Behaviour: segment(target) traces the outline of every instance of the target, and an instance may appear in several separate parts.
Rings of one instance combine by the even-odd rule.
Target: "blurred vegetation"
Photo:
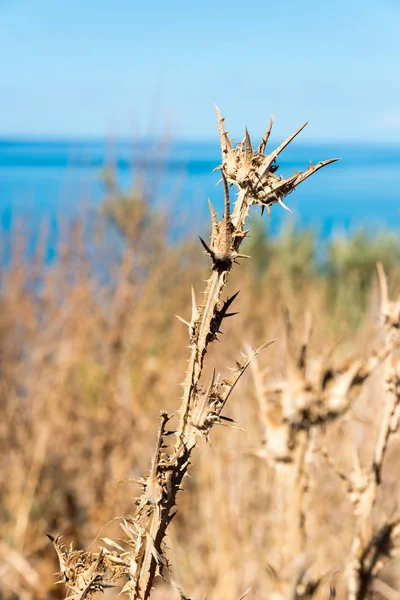
[[[360,317],[365,311],[372,280],[375,276],[377,261],[382,262],[386,271],[392,275],[394,271],[399,269],[400,261],[400,253],[399,236],[393,232],[382,231],[374,235],[362,230],[358,230],[348,237],[342,236],[334,238],[327,243],[326,258],[323,267],[328,283],[328,310],[333,311],[337,314],[342,314],[354,326],[360,322]]]
[[[354,329],[360,324],[367,308],[371,289],[376,276],[376,264],[381,261],[387,273],[392,277],[399,271],[400,259],[400,236],[396,233],[384,229],[374,233],[359,228],[346,235],[342,233],[322,241],[315,230],[297,227],[291,223],[283,225],[278,235],[272,236],[268,229],[268,220],[258,214],[252,214],[251,234],[245,242],[244,252],[251,256],[250,270],[258,278],[266,277],[293,292],[306,285],[316,285],[325,287],[326,305],[333,323],[344,323]],[[139,180],[126,195],[117,189],[114,173],[108,170],[105,179],[108,194],[101,208],[102,213],[108,221],[129,244],[140,244],[141,251],[151,248],[158,255],[167,245],[167,224],[165,218],[152,208],[144,191],[143,182]],[[194,245],[178,242],[173,249],[189,268],[188,256],[195,261],[196,251]]]
[[[272,236],[268,229],[268,220],[256,213],[252,217],[251,234],[245,242],[244,252],[251,256],[250,271],[258,278],[266,277],[293,292],[306,285],[316,285],[325,287],[326,305],[333,323],[344,322],[352,328],[357,327],[363,319],[376,273],[376,262],[382,262],[387,273],[392,277],[399,271],[400,259],[400,236],[396,233],[384,229],[374,233],[359,228],[346,235],[342,233],[322,241],[315,230],[297,227],[291,223],[283,225],[278,235]],[[108,194],[101,208],[102,213],[108,221],[129,244],[140,244],[141,251],[151,248],[153,253],[158,254],[167,247],[167,224],[165,218],[150,206],[142,181],[135,184],[127,195],[117,189],[113,171],[108,171],[105,180]],[[190,267],[188,256],[195,261],[196,251],[194,244],[178,242],[174,245],[170,243],[168,248]]]
[[[131,513],[134,489],[117,481],[141,476],[149,467],[157,415],[161,409],[175,410],[187,357],[187,330],[173,315],[190,318],[190,286],[194,284],[197,292],[207,273],[208,262],[197,239],[168,242],[168,220],[153,205],[139,180],[128,193],[121,193],[109,172],[105,199],[96,227],[77,222],[66,232],[50,266],[39,250],[24,261],[18,256],[10,268],[0,270],[0,410],[0,523],[3,541],[0,552],[27,557],[36,570],[30,582],[7,562],[0,579],[0,599],[42,599],[61,597],[62,589],[52,587],[57,564],[43,532],[62,532],[85,546],[114,515]],[[362,231],[321,243],[314,231],[285,227],[274,237],[269,234],[264,221],[255,215],[244,252],[252,257],[232,274],[231,291],[243,290],[236,302],[239,314],[223,328],[229,342],[220,346],[215,367],[222,370],[234,360],[233,350],[242,347],[243,340],[256,344],[269,339],[284,337],[282,307],[288,305],[294,320],[302,324],[308,310],[316,323],[315,340],[322,347],[333,347],[339,333],[350,340],[350,351],[360,352],[364,349],[353,332],[368,329],[367,312],[373,303],[377,261],[382,261],[391,281],[399,281],[400,245],[396,235],[385,231],[375,236]],[[219,432],[213,438],[213,449],[199,453],[196,475],[190,480],[191,494],[185,495],[171,531],[179,580],[200,598],[206,591],[224,591],[227,583],[220,572],[238,575],[225,597],[237,597],[236,589],[245,589],[246,573],[256,572],[255,585],[269,585],[264,560],[265,548],[274,548],[272,517],[265,508],[270,500],[265,471],[260,477],[259,464],[249,459],[258,422],[251,400],[251,383],[244,377],[242,395],[251,401],[232,405],[233,415],[250,433],[238,432],[231,445],[232,456],[241,452],[240,473],[230,468],[229,439],[219,446]],[[269,371],[279,374],[285,359],[279,340],[267,357]],[[220,500],[224,493],[235,499],[240,493],[241,505]],[[104,235],[105,222],[118,236]],[[99,263],[109,276],[100,277]],[[204,530],[212,526],[212,535],[203,536]],[[206,511],[219,511],[217,519]],[[252,532],[256,521],[258,534]]]
[[[358,229],[347,235],[341,234],[324,241],[320,240],[316,232],[310,229],[301,229],[291,225],[283,226],[279,234],[274,237],[269,234],[264,222],[257,217],[252,225],[252,237],[246,240],[246,251],[252,258],[250,267],[258,277],[263,277],[267,273],[275,279],[279,279],[293,290],[306,285],[324,285],[326,289],[326,300],[328,312],[336,322],[339,318],[353,328],[359,325],[366,310],[371,289],[376,277],[376,264],[381,261],[386,271],[392,278],[398,274],[400,263],[400,238],[398,234],[390,231],[369,232],[363,229]]]

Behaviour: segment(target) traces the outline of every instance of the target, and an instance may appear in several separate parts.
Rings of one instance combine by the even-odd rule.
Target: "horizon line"
[[[191,137],[187,136],[179,136],[175,137],[159,135],[160,136],[140,136],[136,137],[125,134],[115,135],[103,134],[28,134],[19,134],[10,134],[0,135],[0,145],[11,143],[20,143],[24,142],[33,143],[103,143],[111,145],[114,143],[152,143],[158,142],[167,146],[169,145],[190,143],[219,145],[218,135],[212,138],[195,136]],[[295,144],[299,146],[318,145],[333,145],[337,144],[352,145],[360,145],[367,144],[371,146],[400,146],[400,139],[389,138],[385,139],[363,138],[326,138],[324,139],[313,138],[305,140],[298,139]],[[279,144],[281,139],[271,140],[271,147],[275,144]]]

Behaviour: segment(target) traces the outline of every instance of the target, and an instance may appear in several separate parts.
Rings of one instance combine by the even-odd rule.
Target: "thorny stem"
[[[184,390],[180,412],[181,416],[181,422],[178,428],[179,436],[174,451],[178,451],[181,443],[185,443],[186,434],[189,423],[188,417],[195,397],[197,388],[203,369],[204,359],[208,346],[208,337],[210,330],[210,322],[220,301],[221,294],[227,280],[228,272],[224,270],[221,274],[217,271],[213,271],[207,287],[203,293],[206,298],[206,303],[202,313],[197,342],[191,345],[191,352],[189,360],[189,365],[184,384]]]
[[[232,217],[232,222],[235,228],[238,228],[240,223],[244,225],[246,217],[248,213],[249,207],[246,203],[246,190],[241,190],[238,195],[235,205],[235,208]]]
[[[180,442],[184,441],[186,432],[188,425],[188,415],[195,399],[198,384],[203,370],[204,358],[206,354],[209,342],[214,339],[210,334],[210,330],[211,322],[217,311],[223,290],[227,282],[230,269],[220,271],[214,269],[202,295],[207,299],[201,313],[201,320],[198,333],[197,341],[191,345],[191,354],[189,360],[189,366],[184,384],[184,390],[180,412],[182,416],[181,424],[178,428],[180,441],[177,441],[177,445],[175,449],[178,450]],[[249,205],[246,201],[247,195],[246,190],[241,190],[238,195],[231,221],[235,231],[241,235],[243,231],[246,217],[249,210]],[[239,249],[241,241],[240,239],[236,249]]]
[[[199,307],[193,293],[191,323],[182,320],[188,327],[191,352],[183,390],[179,426],[173,431],[166,431],[165,426],[171,418],[164,411],[155,454],[149,475],[137,481],[144,490],[136,502],[138,507],[135,516],[121,519],[121,526],[126,535],[126,550],[121,551],[120,541],[111,551],[104,547],[98,554],[68,549],[58,539],[50,537],[58,554],[61,574],[70,591],[69,600],[83,600],[123,578],[127,581],[122,590],[133,600],[148,600],[155,576],[168,568],[164,540],[167,528],[176,513],[176,498],[188,469],[192,451],[199,437],[207,437],[213,425],[224,419],[221,413],[233,389],[249,365],[251,357],[244,357],[244,362],[237,364],[231,379],[222,379],[214,374],[207,390],[200,383],[206,354],[209,344],[216,339],[223,319],[234,314],[226,312],[236,295],[228,299],[220,306],[221,296],[231,269],[238,258],[245,258],[238,251],[245,236],[244,225],[250,207],[255,204],[268,209],[276,202],[287,209],[282,201],[298,184],[335,159],[308,166],[306,170],[286,179],[277,177],[275,159],[304,126],[291,135],[271,154],[263,155],[272,125],[272,120],[259,147],[254,152],[247,130],[245,140],[233,148],[224,126],[224,120],[217,109],[222,155],[221,170],[225,193],[225,209],[221,221],[217,222],[215,212],[211,205],[212,229],[210,247],[201,239],[204,248],[212,259],[211,274],[204,292],[204,303]],[[238,194],[231,217],[228,183],[237,186]],[[175,443],[170,453],[165,452],[165,436],[175,433]],[[268,343],[251,352],[251,356],[256,356]]]

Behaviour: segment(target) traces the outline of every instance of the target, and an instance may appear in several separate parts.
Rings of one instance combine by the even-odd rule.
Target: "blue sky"
[[[231,133],[238,136],[246,125],[256,134],[261,133],[271,113],[275,113],[277,137],[285,135],[308,118],[311,123],[302,136],[303,140],[347,140],[400,141],[400,2],[396,0],[342,0],[314,2],[305,0],[200,1],[176,0],[0,0],[0,136],[88,136],[165,134],[175,137],[214,139],[216,132],[212,103],[216,102],[227,117]]]

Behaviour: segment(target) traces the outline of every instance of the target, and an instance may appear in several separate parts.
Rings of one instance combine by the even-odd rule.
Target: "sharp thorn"
[[[293,211],[286,205],[284,203],[280,197],[278,200],[278,204],[287,211],[291,213],[293,213]]]
[[[258,152],[264,154],[265,149],[269,139],[273,124],[274,119],[274,115],[272,115],[269,122],[267,129],[260,144],[258,148]]]
[[[214,257],[214,253],[209,247],[204,240],[200,237],[199,238],[204,248],[208,255],[209,254],[213,259]]]
[[[189,323],[184,319],[178,315],[175,315],[175,316],[177,319],[188,327],[190,327],[190,323]]]

